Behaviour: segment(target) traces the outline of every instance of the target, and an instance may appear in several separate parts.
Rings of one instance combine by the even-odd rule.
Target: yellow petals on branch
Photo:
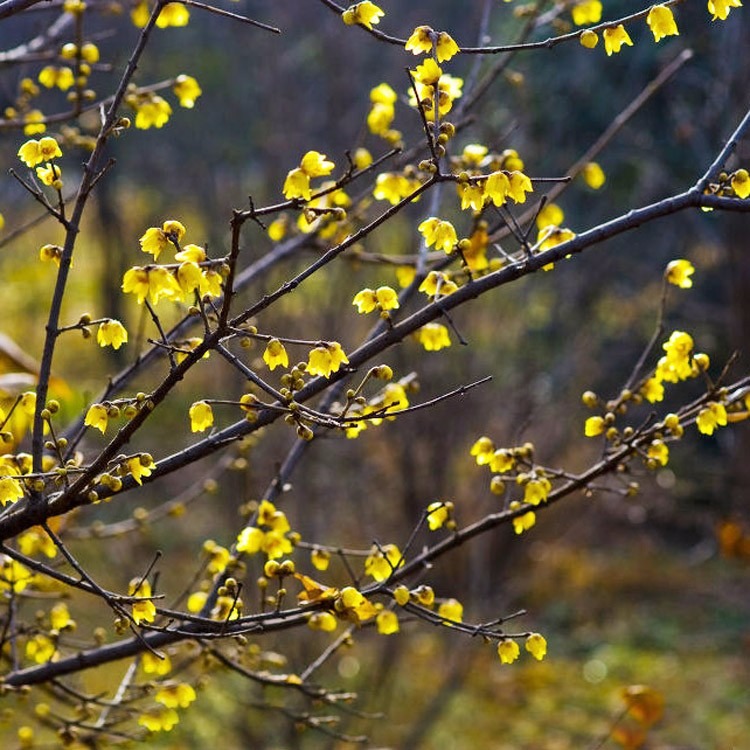
[[[152,600],[147,598],[152,596],[152,592],[150,584],[147,580],[134,579],[129,583],[128,596],[145,597],[144,599],[132,602],[132,613],[133,619],[136,624],[143,622],[153,622],[156,617],[156,608]]]
[[[712,435],[718,426],[727,426],[727,413],[724,405],[718,402],[709,402],[705,408],[700,411],[696,419],[696,424],[700,432],[707,435]]]
[[[654,36],[654,41],[659,42],[667,36],[674,36],[679,34],[672,9],[665,5],[653,5],[646,18],[646,22],[651,31]]]
[[[735,171],[731,177],[730,184],[736,196],[742,199],[748,198],[750,195],[750,175],[746,169],[742,168]]]
[[[329,612],[316,612],[310,616],[307,622],[308,627],[312,630],[327,632],[332,632],[336,630],[338,622],[335,616]]]
[[[597,33],[591,30],[584,30],[579,37],[579,41],[581,45],[588,49],[593,49],[597,46],[599,41],[599,37]]]
[[[712,15],[712,22],[718,19],[722,20],[726,20],[731,9],[743,6],[740,0],[708,0],[707,9]]]
[[[59,68],[54,66],[45,66],[40,72],[38,76],[39,83],[48,88],[52,88],[56,87],[63,91],[67,90],[75,84],[75,78],[73,72],[69,67],[65,66]]]
[[[308,151],[302,158],[299,167],[292,170],[287,174],[283,188],[283,193],[287,199],[301,198],[310,201],[311,195],[310,178],[329,175],[335,166],[333,162],[327,160],[326,156],[316,151]]]
[[[667,266],[664,275],[667,282],[684,289],[692,287],[693,283],[691,277],[695,270],[691,262],[684,259],[672,260]]]
[[[447,329],[444,325],[435,323],[428,323],[423,326],[414,334],[416,338],[426,351],[437,351],[451,346],[451,341]]]
[[[139,239],[139,243],[143,252],[153,255],[155,261],[157,260],[160,254],[169,247],[173,247],[179,244],[186,231],[185,227],[179,221],[173,220],[169,220],[164,222],[161,228],[155,227],[150,227],[146,231]],[[179,258],[179,260],[188,260],[188,258]]]
[[[369,313],[376,310],[385,311],[399,308],[398,294],[390,286],[382,286],[375,290],[367,288],[362,290],[355,295],[352,304],[357,306],[359,314]]]
[[[151,732],[170,731],[179,723],[179,716],[176,710],[172,708],[162,707],[149,710],[138,717],[138,724]]]
[[[535,506],[547,501],[548,495],[552,488],[550,481],[546,477],[540,476],[527,481],[524,487],[524,502]]]
[[[606,54],[610,56],[613,54],[619,53],[623,45],[633,46],[633,42],[624,26],[621,24],[616,26],[604,29],[603,34]]]
[[[24,497],[23,485],[17,480],[12,477],[6,477],[8,476],[0,478],[0,503],[4,506],[9,503],[13,503]]]
[[[376,179],[376,183],[373,189],[373,196],[378,200],[386,200],[393,205],[397,204],[403,199],[407,197],[422,184],[416,179],[407,177],[398,173],[385,172],[378,175]],[[418,200],[418,196],[414,201]]]
[[[143,99],[139,99],[131,104],[136,110],[135,127],[139,129],[149,129],[152,127],[161,128],[167,123],[172,113],[171,105],[162,97],[153,93],[149,93],[147,97]]]
[[[438,608],[438,613],[439,617],[456,622],[462,622],[463,616],[463,605],[458,600],[451,598],[441,603]],[[450,625],[450,623],[442,623],[446,625]]]
[[[311,551],[311,563],[316,570],[323,571],[327,570],[330,564],[331,554],[326,550],[316,548]]]
[[[63,184],[61,179],[62,173],[61,168],[53,164],[48,164],[44,166],[38,166],[35,171],[38,179],[46,186],[52,187],[56,189],[61,189]]]
[[[499,657],[502,664],[511,664],[517,660],[520,654],[520,649],[517,643],[511,639],[503,639],[498,642],[497,651]]]
[[[664,466],[668,463],[669,457],[669,447],[661,440],[653,440],[647,448],[647,457],[659,465]]]
[[[311,375],[318,375],[326,378],[340,369],[342,365],[347,364],[349,361],[339,342],[327,342],[329,343],[314,348],[309,354],[306,372]]]
[[[361,25],[368,29],[372,30],[372,26],[379,23],[380,19],[385,15],[384,11],[379,7],[368,0],[363,0],[363,2],[356,3],[345,10],[342,14],[342,20],[347,25]]]
[[[423,236],[427,247],[434,246],[436,250],[442,250],[450,255],[458,241],[456,231],[451,222],[441,220],[436,217],[431,217],[419,223],[418,230]]]
[[[512,523],[514,528],[514,532],[519,535],[533,527],[536,522],[536,515],[532,510],[513,518]],[[514,511],[521,507],[521,503],[517,501],[512,501],[509,506],[509,510]]]
[[[97,342],[100,347],[112,346],[113,349],[118,350],[122,345],[128,341],[128,335],[127,331],[120,321],[113,319],[106,319],[100,323],[97,333]]]
[[[603,434],[606,426],[605,421],[601,416],[591,416],[585,422],[584,431],[585,437],[594,437]]]
[[[202,432],[214,425],[214,418],[211,405],[202,400],[192,404],[189,410],[189,416],[191,424],[191,432]]]
[[[583,167],[581,173],[584,180],[589,187],[595,190],[600,189],[604,184],[606,180],[606,176],[601,166],[596,162],[587,162]]]
[[[197,99],[202,93],[202,91],[197,81],[194,77],[182,74],[177,77],[173,86],[173,92],[177,97],[181,106],[185,108],[193,108]]]
[[[365,561],[365,574],[371,576],[375,581],[380,582],[388,580],[397,567],[404,565],[404,560],[398,547],[394,544],[387,544],[379,548],[375,547]]]
[[[560,207],[554,203],[546,203],[537,216],[536,222],[537,228],[541,230],[550,225],[556,226],[560,226],[564,220],[564,213]]]
[[[547,643],[544,637],[538,633],[532,633],[527,638],[525,644],[525,649],[536,659],[541,661],[547,653]]]
[[[437,501],[430,504],[427,508],[427,519],[429,530],[434,531],[441,528],[450,521],[454,504],[450,502]]]
[[[155,701],[169,708],[186,708],[196,700],[197,696],[195,690],[190,684],[184,683],[175,683],[175,684],[163,686],[156,693],[154,697]]]
[[[286,368],[289,366],[289,361],[288,354],[284,346],[279,340],[274,338],[269,341],[263,355],[263,360],[271,371],[278,366]]]
[[[108,423],[108,408],[102,404],[96,403],[90,406],[85,417],[84,424],[99,430],[103,434],[105,433]]]
[[[376,617],[376,626],[379,634],[384,635],[390,635],[399,632],[399,623],[397,615],[392,610],[382,610]]]
[[[406,42],[405,49],[412,52],[415,55],[432,52],[434,40],[436,54],[438,62],[448,61],[456,54],[460,51],[459,47],[447,32],[435,32],[430,26],[418,26],[412,33]]]

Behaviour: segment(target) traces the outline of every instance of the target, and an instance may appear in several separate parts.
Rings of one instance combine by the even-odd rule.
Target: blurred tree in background
[[[747,746],[749,606],[743,590],[750,553],[748,450],[748,178],[747,15],[737,0],[681,1],[643,7],[615,0],[571,2],[312,2],[145,3],[0,1],[0,158],[10,171],[1,181],[0,496],[3,746],[104,747],[136,740],[166,747],[348,748],[358,746],[414,748],[728,748]]]

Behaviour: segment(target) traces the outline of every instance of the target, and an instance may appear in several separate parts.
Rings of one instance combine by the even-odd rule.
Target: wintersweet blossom
[[[347,8],[342,14],[342,20],[347,25],[361,25],[371,30],[373,25],[378,24],[380,20],[385,14],[381,8],[368,0],[364,0]]]
[[[664,275],[667,282],[684,289],[692,287],[693,283],[691,277],[695,269],[690,261],[684,259],[672,260],[667,266]]]
[[[647,23],[653,34],[656,42],[667,36],[674,35],[680,35],[671,8],[664,5],[656,5],[651,7],[647,16]]]
[[[633,46],[633,42],[624,26],[621,24],[616,26],[604,29],[603,34],[606,54],[610,56],[614,53],[619,53],[623,45]]]

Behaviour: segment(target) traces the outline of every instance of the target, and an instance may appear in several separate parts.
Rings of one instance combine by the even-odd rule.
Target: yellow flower
[[[457,190],[458,194],[461,199],[461,209],[465,210],[469,208],[477,212],[481,211],[487,198],[483,185],[478,182],[468,184],[457,183]]]
[[[122,345],[128,341],[128,335],[127,331],[120,321],[113,319],[107,319],[100,323],[97,333],[97,342],[101,348],[111,345],[113,349],[118,350]]]
[[[604,29],[603,34],[605,46],[605,51],[609,57],[614,53],[618,53],[623,45],[634,46],[628,33],[622,24]]]
[[[57,142],[54,138],[47,136],[38,141],[33,139],[29,140],[21,146],[17,154],[20,160],[26,164],[30,169],[41,163],[62,156],[62,152]]]
[[[668,463],[669,457],[669,447],[661,440],[656,440],[652,441],[647,450],[647,457],[657,462],[659,465],[664,466]]]
[[[26,644],[25,652],[27,658],[31,659],[37,663],[42,664],[54,660],[56,649],[55,641],[43,634],[39,634],[32,637]]]
[[[358,306],[358,313],[368,313],[378,309],[382,311],[397,309],[399,305],[397,293],[390,286],[381,286],[376,290],[372,290],[368,288],[362,290],[355,296],[352,304]]]
[[[146,650],[141,655],[141,667],[146,674],[154,674],[159,676],[163,676],[169,673],[172,667],[171,661],[168,655],[164,654],[162,658],[151,652]],[[200,607],[198,610],[189,610],[192,611],[200,611]]]
[[[540,633],[531,633],[526,640],[525,648],[535,659],[542,660],[547,652],[547,644],[545,639]]]
[[[142,28],[145,27],[150,16],[150,11],[146,0],[141,0],[133,9],[130,14],[132,23],[138,28]]]
[[[429,85],[437,84],[442,74],[442,70],[433,58],[429,56],[422,64],[418,65],[414,74],[415,80],[422,84]]]
[[[588,437],[594,437],[603,433],[605,429],[605,420],[600,416],[592,416],[587,419],[585,423],[584,434]]]
[[[502,206],[506,202],[510,189],[510,181],[508,175],[502,171],[496,171],[489,175],[484,184],[484,191],[487,198],[492,201],[495,206]]]
[[[59,190],[62,186],[62,181],[61,177],[62,171],[60,167],[49,163],[45,166],[39,166],[35,169],[38,178],[44,185],[53,187]]]
[[[26,123],[23,130],[24,134],[28,136],[45,132],[46,128],[44,121],[45,115],[39,110],[35,109],[30,111],[24,115],[24,123]]]
[[[435,599],[434,590],[429,585],[421,585],[410,592],[415,601],[425,607],[432,607]]]
[[[169,118],[172,113],[172,109],[168,102],[160,96],[152,93],[145,101],[136,103],[136,112],[135,127],[139,129],[148,129],[152,127],[160,128],[168,122]]]
[[[156,21],[157,28],[176,27],[183,27],[187,25],[189,21],[189,11],[183,4],[176,2],[172,2],[163,7]]]
[[[348,364],[349,360],[338,342],[330,342],[325,345],[316,347],[310,352],[306,370],[308,374],[328,377],[339,370],[342,364]]]
[[[309,617],[307,624],[310,629],[326,632],[332,632],[336,630],[337,625],[337,621],[334,615],[329,612],[316,612]]]
[[[398,283],[401,288],[406,288],[413,282],[416,276],[416,267],[409,265],[401,265],[396,268],[395,272]]]
[[[197,401],[191,405],[189,412],[189,416],[191,423],[191,432],[203,432],[214,424],[213,412],[211,406],[205,401]]]
[[[177,77],[173,86],[173,92],[177,97],[181,106],[185,108],[193,108],[197,98],[203,93],[197,81],[194,77],[182,74]]]
[[[183,300],[188,301],[192,299],[196,290],[199,290],[203,281],[203,274],[199,266],[195,262],[189,261],[185,261],[179,266],[176,273],[176,279],[181,290]]]
[[[513,640],[506,638],[498,642],[497,651],[502,664],[511,664],[518,659],[520,653],[520,649],[517,643]]]
[[[742,7],[742,4],[740,0],[708,0],[707,6],[710,13],[712,13],[712,22],[718,19],[725,20],[730,12],[731,8]]]
[[[515,517],[511,520],[514,528],[514,532],[519,535],[533,527],[536,522],[536,515],[532,510]],[[513,501],[509,506],[511,510],[521,506],[519,502]]]
[[[470,455],[475,457],[477,465],[484,465],[489,464],[492,459],[495,449],[494,443],[491,438],[484,436],[477,439],[470,450]]]
[[[462,622],[463,614],[463,605],[457,600],[452,598],[440,603],[438,610],[438,615],[442,618],[456,622]]]
[[[394,589],[393,594],[395,600],[400,606],[404,606],[410,601],[411,595],[407,587],[403,585],[399,585]]]
[[[681,288],[688,288],[692,287],[693,283],[690,277],[695,271],[694,266],[688,260],[680,259],[669,262],[665,271],[665,278],[668,283],[675,285]]]
[[[24,497],[23,485],[17,480],[8,476],[0,478],[0,503],[4,506],[9,503],[12,503]]]
[[[300,168],[296,168],[289,171],[285,180],[283,188],[283,193],[286,198],[292,200],[292,199],[301,198],[305,200],[310,200],[311,196],[310,177]]]
[[[735,171],[731,178],[731,186],[737,197],[744,199],[750,196],[750,175],[747,170],[743,168]]]
[[[70,629],[75,628],[75,622],[71,617],[67,605],[63,602],[61,602],[52,607],[50,611],[50,624],[52,629],[59,631],[68,628]]]
[[[447,61],[460,52],[460,48],[450,35],[444,31],[438,33],[437,44],[437,58],[439,62],[443,62]]]
[[[187,708],[197,697],[195,690],[190,684],[184,683],[178,683],[161,687],[156,693],[154,697],[155,701],[169,708]]]
[[[582,169],[582,176],[587,185],[597,191],[606,181],[606,176],[600,165],[596,162],[587,162]]]
[[[149,274],[148,270],[142,267],[133,267],[124,274],[122,286],[122,290],[126,293],[134,293],[137,297],[138,303],[142,305],[149,293]]]
[[[594,49],[598,45],[599,39],[598,34],[591,30],[586,30],[581,33],[579,40],[581,45],[588,49]]]
[[[429,323],[421,327],[415,334],[416,337],[426,351],[438,351],[444,348],[450,347],[451,343],[447,328],[443,324]]]
[[[371,30],[373,24],[378,24],[381,17],[385,15],[381,8],[368,0],[362,1],[351,6],[342,13],[342,18],[345,24],[350,25],[355,25],[359,24]]]
[[[140,485],[142,485],[142,477],[147,477],[151,475],[152,471],[153,461],[148,454],[143,454],[131,458],[126,461],[126,464],[129,472],[136,482]]]
[[[47,88],[57,87],[61,90],[65,91],[74,85],[75,80],[73,72],[70,68],[65,66],[59,68],[52,66],[45,66],[40,72],[38,76],[39,82]]]
[[[432,41],[431,36],[435,33],[430,27],[425,25],[416,27],[406,42],[405,47],[406,51],[410,51],[415,55],[432,51]]]
[[[90,406],[85,417],[84,425],[100,430],[103,435],[106,430],[108,422],[108,408],[102,404],[96,403]]]
[[[208,296],[217,297],[221,295],[223,278],[220,273],[212,269],[206,269],[201,272],[200,291],[201,296]]]
[[[717,426],[726,426],[727,422],[727,415],[726,410],[723,404],[716,402],[709,402],[706,407],[699,412],[696,421],[699,431],[703,434],[712,435]]]
[[[447,254],[451,253],[458,241],[455,229],[450,222],[441,220],[436,217],[431,217],[421,222],[417,229],[424,237],[426,246],[429,247],[434,245],[436,250],[444,250]]]
[[[488,461],[489,467],[492,472],[502,474],[510,471],[516,466],[516,460],[512,452],[507,449],[499,449],[494,450]]]
[[[509,181],[509,187],[507,193],[508,196],[513,199],[515,203],[524,203],[526,199],[526,193],[533,191],[532,183],[528,176],[517,170],[514,170],[508,175]]]
[[[150,583],[146,580],[136,579],[130,581],[128,592],[128,596],[144,597],[144,599],[132,602],[132,611],[133,619],[136,624],[143,622],[153,622],[156,617],[156,608],[152,600],[148,598],[152,595]]]
[[[365,574],[371,576],[375,581],[380,582],[387,580],[392,574],[396,568],[404,565],[404,560],[398,547],[394,544],[388,544],[378,548],[373,548],[372,553],[365,559]]]
[[[524,490],[524,502],[531,505],[538,505],[543,502],[546,502],[548,495],[552,488],[550,481],[545,477],[530,479],[526,484]]]
[[[436,501],[430,504],[427,508],[427,520],[430,531],[434,531],[443,527],[446,522],[450,520],[453,503],[449,502]]]
[[[263,355],[263,360],[272,371],[278,366],[288,368],[289,362],[288,355],[284,346],[279,340],[274,338],[269,341]]]
[[[388,635],[399,632],[399,624],[397,615],[392,610],[384,610],[379,612],[376,618],[376,626],[379,634]]]
[[[160,707],[159,708],[151,709],[138,717],[138,724],[144,727],[151,732],[170,731],[179,723],[179,716],[176,710],[172,708]]]
[[[15,593],[23,591],[31,581],[33,575],[29,569],[6,555],[0,555],[0,590],[9,589]]]
[[[438,271],[430,271],[420,285],[418,291],[423,292],[431,297],[446,296],[456,291],[458,287],[455,283],[447,277],[445,273]]]
[[[582,26],[588,24],[596,24],[601,20],[602,10],[602,3],[598,0],[585,0],[573,6],[571,12],[574,23],[578,26]]]
[[[329,552],[322,549],[316,548],[311,551],[311,563],[316,570],[323,571],[327,570],[329,566],[331,556]]]
[[[154,227],[149,227],[139,240],[143,252],[153,255],[155,261],[163,251],[171,246],[179,245],[186,231],[185,227],[181,222],[174,220],[168,220],[163,223],[162,228]],[[179,260],[195,260],[192,258],[179,258]]]
[[[680,35],[671,9],[670,7],[662,5],[652,6],[647,16],[647,23],[653,33],[656,43],[666,36],[675,35]]]
[[[409,179],[403,175],[396,173],[385,172],[378,175],[376,179],[376,183],[373,189],[373,196],[378,200],[386,200],[393,205],[399,203],[402,199],[407,197],[414,189],[420,185],[419,181]]]
[[[554,203],[546,203],[537,216],[536,223],[538,229],[540,230],[551,225],[556,226],[560,226],[564,220],[564,213],[560,207]]]
[[[240,552],[251,554],[257,553],[261,550],[265,536],[262,530],[254,526],[250,526],[243,529],[239,535],[237,540],[236,549]]]
[[[303,157],[300,164],[301,170],[311,178],[322,176],[329,175],[335,166],[333,162],[327,160],[325,155],[315,151],[308,151]]]

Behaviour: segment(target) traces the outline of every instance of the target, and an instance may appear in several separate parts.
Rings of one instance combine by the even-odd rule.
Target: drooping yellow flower
[[[488,461],[489,467],[492,472],[502,474],[510,471],[516,466],[516,459],[512,451],[504,448],[494,450]]]
[[[652,6],[647,16],[647,23],[653,34],[656,42],[667,36],[674,35],[680,35],[671,8],[664,5],[656,5]]]
[[[740,0],[708,0],[707,8],[712,15],[712,22],[718,19],[722,20],[726,20],[731,8],[742,7],[742,4]]]
[[[438,35],[436,46],[437,54],[437,58],[439,62],[443,62],[447,61],[460,52],[460,48],[450,35],[444,31],[440,31]]]
[[[539,230],[551,225],[556,226],[560,226],[564,220],[564,213],[560,207],[554,203],[546,203],[537,215],[536,224]]]
[[[133,619],[136,624],[143,622],[153,622],[156,617],[156,608],[152,600],[147,597],[152,597],[152,592],[150,584],[147,580],[136,579],[131,580],[128,590],[128,596],[144,597],[144,599],[132,602],[132,611]]]
[[[727,413],[724,405],[718,402],[709,402],[706,407],[699,412],[696,421],[697,426],[701,434],[712,435],[716,428],[720,426],[726,426],[727,422]]]
[[[449,221],[443,221],[436,217],[431,217],[419,223],[418,230],[423,236],[427,247],[434,246],[438,250],[443,249],[448,255],[452,252],[458,241],[455,229]]]
[[[411,598],[423,606],[428,608],[434,606],[435,596],[434,591],[431,586],[425,585],[421,585],[410,591]]]
[[[177,97],[181,106],[185,108],[193,108],[197,99],[202,93],[202,91],[197,81],[194,77],[182,74],[177,77],[173,86],[173,92]]]
[[[57,648],[54,640],[43,634],[37,634],[30,639],[26,644],[25,652],[26,657],[41,665],[54,659]]]
[[[414,73],[414,77],[417,82],[426,85],[434,85],[438,83],[443,71],[432,57],[425,59],[423,63],[418,65]]]
[[[142,28],[146,26],[150,16],[150,11],[146,0],[140,0],[131,11],[130,15],[132,23],[138,28]]]
[[[214,418],[212,408],[208,402],[200,400],[192,404],[189,410],[189,416],[191,424],[191,432],[202,432],[214,425]]]
[[[108,411],[107,407],[99,403],[94,403],[89,408],[85,417],[84,424],[99,430],[103,434],[105,433],[108,423]]]
[[[343,364],[348,364],[349,361],[341,346],[338,342],[330,342],[325,345],[316,347],[310,352],[306,370],[309,375],[317,375],[328,378],[332,373],[337,372]]]
[[[484,183],[484,191],[487,199],[491,200],[495,206],[501,206],[505,204],[510,190],[510,181],[508,175],[502,171],[496,171],[489,175],[487,179]]]
[[[574,23],[578,26],[600,23],[602,12],[602,3],[598,0],[583,0],[572,7],[571,13]]]
[[[439,617],[456,622],[462,622],[463,616],[463,605],[458,600],[451,598],[441,603],[438,608],[438,613]],[[451,623],[443,623],[447,625]]]
[[[327,570],[330,564],[331,555],[328,551],[318,548],[314,548],[311,553],[311,563],[316,570],[323,571]]]
[[[113,349],[118,350],[122,345],[128,341],[128,335],[127,331],[120,321],[113,319],[106,319],[100,323],[97,333],[97,342],[100,347],[112,346]]]
[[[434,531],[443,527],[450,519],[453,506],[451,502],[436,501],[427,506],[427,519],[429,530]]]
[[[193,298],[196,290],[200,290],[201,285],[203,282],[203,274],[197,263],[191,261],[187,261],[180,264],[176,273],[176,279],[182,292],[182,299],[187,302]]]
[[[50,625],[53,630],[62,631],[60,630],[75,628],[75,622],[71,617],[67,606],[64,602],[60,602],[52,607],[50,611]]]
[[[415,334],[416,337],[426,351],[437,351],[451,346],[451,341],[447,329],[444,325],[435,323],[428,323],[421,327]]]
[[[405,47],[406,51],[410,51],[415,55],[432,51],[432,40],[431,36],[436,33],[428,26],[425,25],[416,27],[406,42]]]
[[[486,436],[482,436],[475,441],[470,450],[470,455],[474,457],[478,466],[489,464],[495,451],[495,445],[491,438]]]
[[[548,495],[552,488],[550,481],[545,477],[538,477],[529,480],[525,485],[524,490],[524,502],[531,505],[538,505],[543,502],[546,502]]]
[[[162,8],[156,23],[157,28],[176,27],[183,27],[188,24],[190,15],[188,10],[182,3],[176,2],[172,2],[167,4]]]
[[[505,638],[499,641],[497,648],[498,655],[502,664],[511,664],[517,660],[520,654],[520,649],[518,645],[514,640]]]
[[[416,268],[411,265],[398,265],[395,272],[398,283],[401,288],[406,288],[413,282],[416,276]]]
[[[269,341],[263,355],[263,359],[270,370],[274,370],[278,366],[287,368],[289,364],[289,360],[287,352],[284,346],[279,340],[274,338]]]
[[[461,201],[461,209],[466,210],[470,208],[476,212],[481,211],[487,198],[482,184],[478,182],[466,184],[457,183],[457,191]]]
[[[153,255],[155,261],[157,260],[160,254],[166,249],[171,246],[179,245],[186,231],[185,227],[181,222],[174,220],[168,220],[163,223],[162,228],[154,227],[148,228],[144,234],[139,238],[139,243],[143,252]],[[179,258],[186,260],[193,258]]]
[[[129,473],[138,484],[142,486],[142,477],[147,477],[152,474],[153,460],[148,454],[141,454],[141,455],[130,458],[125,462]]]
[[[624,26],[621,24],[616,26],[604,29],[603,34],[606,54],[610,56],[614,53],[619,53],[622,45],[633,46],[633,42]]]
[[[517,516],[512,519],[512,523],[514,528],[514,532],[519,535],[533,527],[536,522],[536,515],[533,511],[529,511]],[[521,504],[517,501],[510,502],[509,510],[516,510]]]
[[[150,286],[149,283],[149,274],[148,270],[142,267],[133,267],[124,274],[122,286],[122,290],[126,293],[132,293],[136,295],[139,304],[143,304],[149,293]]]
[[[361,25],[371,30],[374,24],[378,24],[380,20],[385,14],[383,10],[369,0],[364,0],[347,8],[342,14],[342,19],[346,25]]]
[[[588,49],[594,49],[598,45],[599,39],[598,34],[594,31],[588,29],[583,31],[579,37],[579,41],[581,45]]]
[[[158,707],[149,710],[138,717],[138,724],[151,732],[170,731],[179,723],[179,715],[175,709],[164,707]]]
[[[260,529],[254,526],[247,526],[240,533],[237,540],[236,549],[240,552],[251,554],[257,553],[261,550],[264,539],[264,532]]]
[[[172,668],[171,660],[167,654],[162,654],[162,658],[148,650],[141,653],[140,665],[144,673],[149,674],[153,674],[159,676],[163,676],[169,673]],[[188,611],[198,612],[200,609]]]
[[[647,457],[654,460],[659,465],[664,466],[668,463],[669,457],[669,447],[661,440],[653,440],[647,448]]]
[[[375,310],[386,311],[393,309],[397,309],[399,305],[397,292],[388,286],[382,286],[375,290],[367,288],[362,290],[355,295],[352,305],[356,305],[360,314],[371,312]]]
[[[596,162],[588,162],[583,167],[581,173],[584,180],[588,186],[597,191],[606,182],[606,176],[600,165]]]
[[[403,175],[398,173],[385,172],[378,175],[376,179],[376,183],[373,189],[373,196],[378,200],[386,200],[393,205],[398,203],[409,195],[420,183],[415,180],[411,180]]]
[[[664,275],[667,282],[684,289],[692,287],[693,283],[691,277],[695,270],[691,262],[684,259],[672,260],[667,266]]]
[[[734,172],[731,178],[730,184],[736,196],[742,199],[748,198],[750,195],[750,174],[747,169],[741,168]]]
[[[368,127],[373,134],[380,135],[386,134],[395,116],[395,104],[397,96],[394,90],[386,83],[382,83],[371,90],[370,95],[372,106],[367,119]]]
[[[283,193],[286,198],[291,200],[298,198],[305,200],[310,200],[311,196],[310,177],[300,168],[296,168],[289,171],[285,180],[283,188]]]
[[[518,170],[514,170],[508,175],[509,183],[507,194],[516,204],[524,203],[526,199],[526,193],[533,192],[533,188],[530,178],[526,175]]]
[[[547,644],[545,639],[540,633],[532,633],[527,638],[525,644],[525,649],[536,659],[541,661],[547,653]]]
[[[325,632],[332,632],[336,630],[338,624],[335,616],[329,612],[316,612],[309,617],[307,624],[310,629]]]
[[[60,167],[49,163],[44,166],[40,166],[36,167],[36,174],[39,179],[44,185],[53,187],[56,189],[61,189],[63,184],[61,179],[62,171]]]

